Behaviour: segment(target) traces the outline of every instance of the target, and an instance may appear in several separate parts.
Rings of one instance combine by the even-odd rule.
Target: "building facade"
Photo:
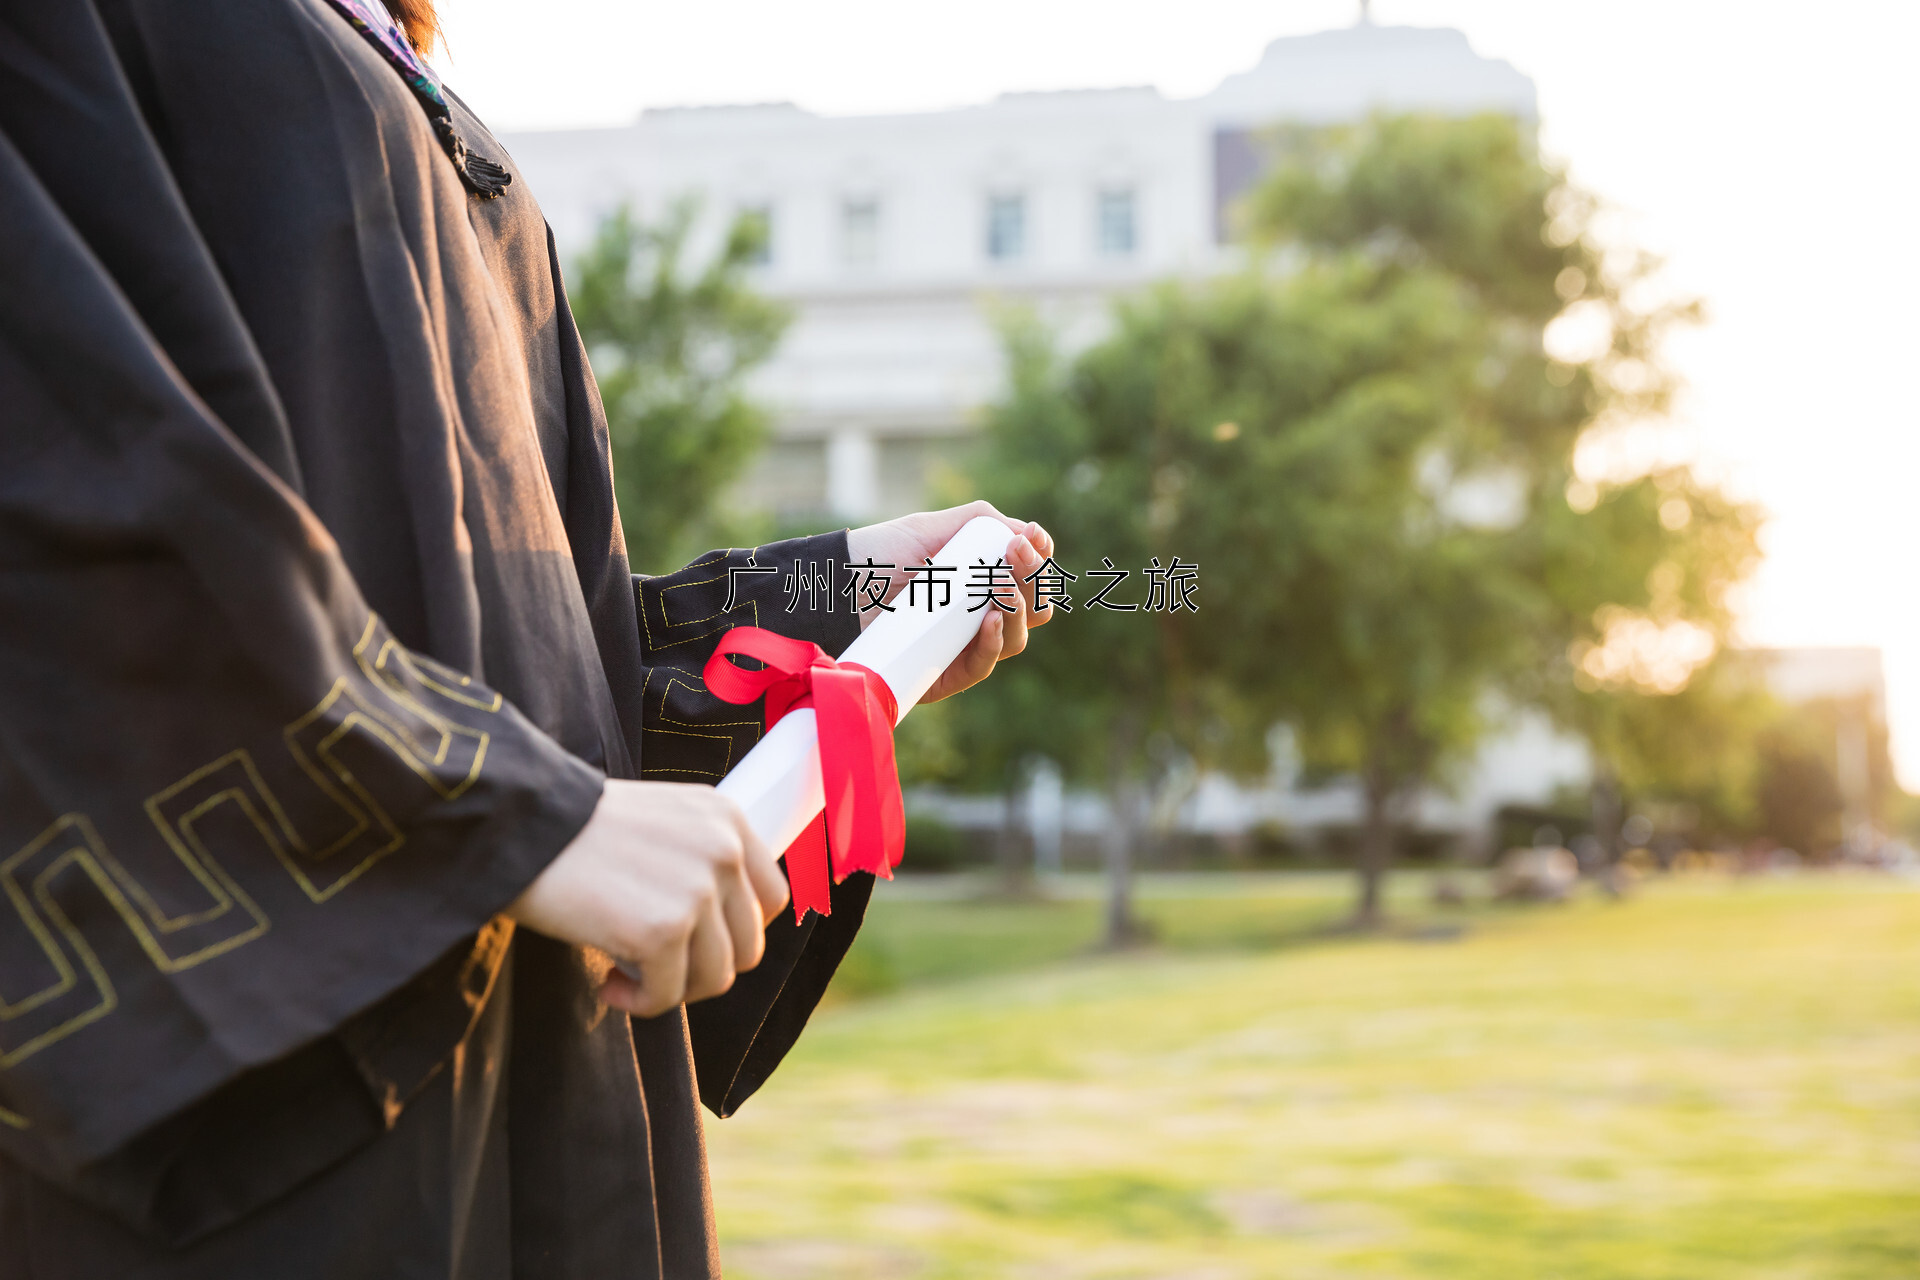
[[[1011,306],[1035,311],[1071,348],[1099,337],[1114,298],[1160,279],[1202,277],[1234,266],[1234,206],[1264,170],[1262,131],[1277,124],[1330,124],[1391,110],[1537,115],[1534,84],[1509,64],[1476,55],[1460,31],[1361,25],[1272,42],[1254,66],[1198,98],[1172,99],[1148,87],[1008,94],[986,104],[943,112],[828,118],[785,104],[650,110],[631,126],[509,135],[505,141],[541,198],[564,260],[584,249],[605,215],[624,204],[651,221],[682,199],[698,201],[696,245],[714,246],[739,214],[762,217],[771,235],[756,287],[792,306],[795,320],[754,390],[773,411],[774,438],[735,499],[796,523],[855,522],[907,512],[941,498],[940,472],[957,458],[1004,377],[997,320]],[[1589,777],[1587,752],[1535,713],[1523,713],[1490,742],[1450,790],[1421,796],[1409,820],[1427,829],[1482,834],[1501,805],[1539,803]],[[1361,797],[1353,784],[1305,788],[1281,743],[1265,786],[1202,778],[1180,820],[1185,829],[1228,835],[1267,823],[1305,831],[1357,822]],[[1766,677],[1785,702],[1879,688],[1877,651],[1784,651],[1766,655]],[[1067,796],[1041,779],[1027,808],[1038,845],[1058,849],[1062,829],[1089,832],[1103,820],[1098,796]],[[995,826],[1004,819],[998,799],[921,798],[964,825]],[[1837,745],[1853,830],[1864,794],[1863,747],[1850,739]]]
[[[793,306],[796,320],[754,389],[774,413],[774,438],[738,499],[798,521],[823,515],[849,522],[912,511],[937,496],[938,478],[1001,385],[1002,365],[996,318],[1008,307],[1030,308],[1059,331],[1068,347],[1097,337],[1114,296],[1162,278],[1212,274],[1233,262],[1232,209],[1262,170],[1261,129],[1279,123],[1332,123],[1379,110],[1536,113],[1533,83],[1507,63],[1479,57],[1459,31],[1365,25],[1273,41],[1255,66],[1196,99],[1171,99],[1148,87],[1004,95],[985,105],[921,114],[826,118],[787,104],[651,110],[629,127],[509,135],[507,145],[541,197],[564,259],[580,251],[606,213],[624,203],[652,219],[681,199],[697,199],[709,245],[743,212],[764,218],[771,234],[757,287]]]

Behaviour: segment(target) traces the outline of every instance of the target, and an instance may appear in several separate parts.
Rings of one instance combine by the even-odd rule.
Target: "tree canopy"
[[[630,560],[638,570],[660,572],[682,562],[718,531],[717,499],[765,441],[766,413],[745,394],[745,377],[772,354],[790,318],[785,307],[754,292],[747,274],[767,242],[765,221],[747,214],[733,221],[718,249],[698,265],[689,262],[698,209],[690,202],[675,206],[656,224],[643,224],[625,207],[610,215],[573,273],[569,300],[592,359],[608,421],[616,487]]]
[[[1493,114],[1465,119],[1407,116],[1275,134],[1276,170],[1245,207],[1248,267],[1215,280],[1160,285],[1117,306],[1106,338],[1068,361],[1031,320],[1009,328],[1009,390],[990,413],[977,478],[990,499],[1047,524],[1069,569],[1111,560],[1132,569],[1176,555],[1201,566],[1200,614],[1076,612],[954,721],[972,760],[1046,750],[1079,775],[1144,773],[1156,734],[1205,766],[1257,773],[1270,726],[1291,723],[1308,763],[1357,775],[1366,794],[1361,917],[1373,920],[1396,817],[1420,787],[1443,780],[1506,708],[1541,705],[1609,750],[1598,731],[1607,699],[1675,695],[1725,633],[1728,589],[1753,563],[1756,515],[1683,470],[1589,480],[1575,470],[1582,435],[1663,411],[1674,382],[1659,361],[1659,338],[1695,308],[1658,300],[1652,259],[1599,242],[1594,203],[1539,157],[1528,125]]]

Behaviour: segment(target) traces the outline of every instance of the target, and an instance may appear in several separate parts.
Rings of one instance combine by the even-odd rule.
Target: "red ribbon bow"
[[[893,743],[898,701],[880,674],[858,664],[837,662],[815,644],[753,627],[738,627],[726,632],[702,673],[709,691],[726,702],[746,705],[764,694],[767,729],[793,710],[810,707],[815,711],[826,808],[784,852],[797,922],[811,909],[830,916],[829,850],[831,854],[831,883],[843,882],[852,871],[865,870],[890,879],[904,849],[904,816]],[[762,670],[746,670],[727,659],[733,653],[764,662]]]

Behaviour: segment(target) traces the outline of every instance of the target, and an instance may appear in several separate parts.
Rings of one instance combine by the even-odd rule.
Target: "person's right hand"
[[[764,923],[788,903],[789,890],[775,856],[749,828],[738,806],[706,785],[609,779],[596,810],[575,838],[506,911],[517,923],[564,941],[594,947],[638,966],[640,981],[614,968],[599,994],[608,1005],[638,1016],[654,1016],[681,1004],[721,994],[730,988],[737,973],[752,969],[764,954]]]

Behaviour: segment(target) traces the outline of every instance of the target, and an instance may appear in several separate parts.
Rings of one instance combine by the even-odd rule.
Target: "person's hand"
[[[984,500],[940,511],[919,513],[849,531],[849,559],[896,565],[884,598],[888,604],[906,588],[910,567],[922,565],[971,519],[985,515],[1003,521],[1012,536],[1005,557],[1019,586],[1019,611],[1009,613],[989,604],[976,637],[935,682],[920,702],[936,702],[986,679],[1000,659],[1016,656],[1025,649],[1029,630],[1051,620],[1053,609],[1035,610],[1036,583],[1027,580],[1055,550],[1051,536],[1036,523],[1018,521],[1005,516]],[[860,614],[862,629],[879,613],[874,610]]]
[[[610,779],[588,823],[506,911],[517,923],[557,939],[596,948],[639,967],[639,981],[613,968],[599,997],[614,1008],[645,1018],[729,990],[737,973],[753,968],[764,955],[764,923],[788,903],[789,888],[773,854],[751,830],[737,805],[707,785]]]

